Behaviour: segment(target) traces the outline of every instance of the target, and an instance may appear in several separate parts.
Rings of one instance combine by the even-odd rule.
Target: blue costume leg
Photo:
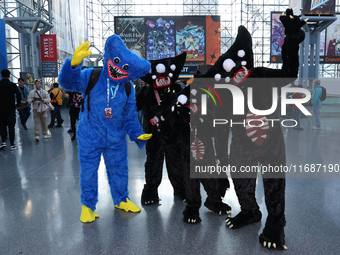
[[[101,154],[101,150],[95,147],[88,148],[79,144],[79,151],[80,173],[80,178],[81,196],[81,200],[82,204],[88,207],[93,211],[95,210],[98,199],[98,169],[100,161]]]
[[[125,201],[128,196],[128,172],[127,149],[127,144],[123,143],[115,146],[114,148],[108,148],[104,150],[103,154],[105,162],[112,198],[115,205],[119,205],[121,201],[127,202]]]

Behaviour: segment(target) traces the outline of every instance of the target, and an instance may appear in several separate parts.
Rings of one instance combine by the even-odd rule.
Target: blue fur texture
[[[77,131],[78,139],[80,170],[81,202],[92,210],[95,210],[98,199],[98,171],[101,155],[103,155],[106,167],[108,179],[114,204],[119,205],[121,201],[125,202],[128,195],[128,170],[126,133],[141,148],[147,143],[136,138],[143,133],[137,117],[135,94],[131,80],[139,78],[149,72],[151,68],[150,63],[128,50],[118,35],[112,35],[107,40],[105,46],[104,65],[97,83],[86,98],[84,104],[84,112],[81,112]],[[74,68],[71,67],[71,59],[66,59],[62,67],[59,77],[59,82],[62,87],[68,90],[84,93],[87,87],[90,76],[93,69],[89,69],[81,70],[81,65]],[[113,118],[109,119],[105,118],[105,108],[107,108],[107,78],[109,81],[110,90],[109,95],[109,105],[112,109]],[[129,81],[132,89],[128,98],[123,84]],[[117,70],[121,73],[116,76],[112,74],[113,70]],[[90,110],[87,109],[87,100],[90,100]],[[119,86],[117,92],[114,98],[115,86]]]

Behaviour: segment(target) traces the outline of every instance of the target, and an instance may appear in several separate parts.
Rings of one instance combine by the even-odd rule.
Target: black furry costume
[[[176,124],[176,115],[172,112],[171,108],[177,100],[177,94],[181,89],[180,85],[175,83],[184,65],[186,58],[186,52],[176,57],[150,61],[152,69],[150,73],[141,78],[144,81],[149,85],[142,88],[136,95],[137,106],[137,110],[143,110],[144,114],[144,131],[153,134],[152,138],[147,142],[146,147],[147,159],[145,165],[145,175],[146,183],[143,190],[141,200],[143,205],[158,203],[159,199],[158,192],[158,187],[161,183],[164,158],[165,156],[167,170],[170,181],[174,189],[174,195],[179,196],[183,201],[185,198],[185,193],[183,180],[183,176],[180,151],[178,141],[178,133],[175,128]]]
[[[231,211],[231,207],[227,204],[223,203],[217,189],[218,179],[208,178],[190,178],[190,161],[192,165],[196,164],[215,165],[215,152],[213,142],[212,143],[213,131],[206,135],[205,132],[210,124],[213,113],[202,117],[198,103],[202,90],[198,89],[198,84],[195,83],[187,86],[180,94],[174,110],[178,115],[182,117],[182,123],[178,129],[180,136],[181,147],[183,159],[183,171],[185,184],[185,188],[187,204],[183,212],[184,222],[195,224],[200,223],[202,220],[199,215],[199,210],[201,203],[200,184],[202,184],[207,194],[207,198],[204,204],[207,208],[219,214],[229,214]]]
[[[285,28],[286,35],[282,49],[282,57],[283,63],[282,68],[277,70],[261,67],[253,68],[252,37],[244,26],[239,26],[237,39],[227,52],[220,57],[208,72],[200,77],[206,77],[215,78],[214,83],[233,84],[242,90],[245,99],[243,115],[233,115],[232,110],[226,109],[224,118],[239,123],[246,122],[245,126],[238,124],[231,126],[232,138],[230,150],[230,163],[239,170],[241,166],[257,166],[258,164],[276,166],[285,165],[286,161],[284,140],[279,121],[272,125],[266,121],[270,119],[279,119],[278,111],[266,116],[256,116],[249,111],[247,103],[247,87],[253,87],[253,104],[255,109],[266,110],[271,108],[273,99],[272,92],[273,87],[279,88],[288,84],[296,79],[298,74],[299,60],[298,53],[299,45],[304,39],[304,33],[300,28],[306,23],[294,15],[291,9],[286,9],[286,16],[279,17]],[[268,215],[264,230],[260,237],[260,242],[264,247],[281,249],[285,249],[284,228],[286,223],[284,214],[285,208],[285,173],[277,173],[270,176],[263,174],[263,180],[266,206],[268,211]],[[241,208],[241,212],[233,218],[227,218],[227,228],[237,228],[260,221],[262,216],[255,198],[255,190],[257,173],[235,173],[231,172],[235,189]],[[257,127],[250,127],[248,120],[255,118],[263,120],[265,125]],[[228,154],[227,147],[217,146],[218,155]],[[233,100],[228,95],[227,101]],[[216,90],[220,92],[227,90]]]

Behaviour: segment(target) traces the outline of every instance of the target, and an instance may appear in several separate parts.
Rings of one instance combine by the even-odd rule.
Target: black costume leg
[[[263,242],[274,244],[274,242],[277,249],[284,249],[285,240],[284,229],[285,224],[286,226],[285,213],[285,186],[286,182],[285,178],[285,174],[282,170],[274,173],[270,172],[263,173],[263,180],[265,196],[265,200],[268,213],[268,215],[265,226],[261,235],[259,239],[260,243],[265,246]],[[278,170],[280,166],[285,166],[286,163],[285,158],[285,148],[283,139],[282,134],[277,136],[278,137],[275,141],[276,146],[276,150],[270,150],[275,153],[264,158],[267,159],[260,162],[263,166],[271,166],[273,170],[277,166]]]
[[[255,195],[256,182],[257,172],[245,172],[240,175],[241,167],[251,166],[257,166],[258,164],[255,158],[247,159],[241,156],[238,159],[237,170],[239,172],[231,173],[233,180],[234,186],[241,208],[241,212],[233,218],[227,218],[227,227],[235,229],[260,221],[262,216],[261,212],[259,211],[259,207],[256,200]]]
[[[221,198],[218,194],[217,187],[218,179],[201,179],[201,181],[205,190],[206,191],[208,196],[204,204],[207,208],[219,214],[219,215],[224,214],[230,214],[231,212],[231,207],[227,204],[222,202]]]
[[[171,140],[166,140],[165,151],[165,157],[167,170],[169,179],[174,189],[174,195],[180,197],[183,201],[186,197],[185,196],[185,192],[183,176],[183,172],[182,168],[183,166],[181,158],[181,154],[180,147],[178,143],[178,139],[170,141]]]
[[[146,151],[147,157],[145,165],[145,177],[146,183],[142,192],[141,203],[144,205],[156,203],[159,201],[158,192],[158,188],[161,182],[162,177],[162,173],[164,158],[164,148],[165,146],[162,138],[160,134],[153,134],[152,138],[146,143]]]

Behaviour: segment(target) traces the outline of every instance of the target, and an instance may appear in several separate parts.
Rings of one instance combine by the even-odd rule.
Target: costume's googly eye
[[[186,103],[188,99],[187,96],[182,94],[182,95],[179,96],[177,100],[179,103],[184,104]]]
[[[119,57],[115,57],[114,59],[114,63],[118,64],[120,62],[120,58]]]
[[[245,51],[243,50],[239,50],[237,54],[239,56],[237,57],[243,58],[245,55]]]
[[[173,77],[173,74],[171,73],[170,72],[168,76],[171,78]]]
[[[221,80],[221,75],[219,74],[215,74],[214,79],[217,81]]]
[[[230,81],[230,77],[226,77],[225,80],[226,83],[229,83]]]
[[[192,99],[192,101],[191,99],[192,103],[195,103],[193,104],[197,103],[197,99]]]
[[[152,75],[152,79],[155,80],[156,80],[157,76],[156,75]]]
[[[161,64],[157,64],[156,67],[156,71],[159,73],[165,73],[166,69],[165,65],[160,63]]]
[[[191,93],[194,97],[195,95],[196,97],[197,91],[196,89],[192,89],[191,92]]]
[[[171,70],[174,71],[176,70],[176,67],[173,63],[170,67]]]
[[[230,72],[236,65],[235,62],[231,59],[226,59],[225,61],[224,59],[223,66],[223,67],[226,72]]]
[[[246,66],[247,62],[246,61],[242,61],[241,64],[242,66]]]
[[[130,65],[127,64],[123,65],[123,69],[126,70],[130,69],[129,68],[129,66]]]

